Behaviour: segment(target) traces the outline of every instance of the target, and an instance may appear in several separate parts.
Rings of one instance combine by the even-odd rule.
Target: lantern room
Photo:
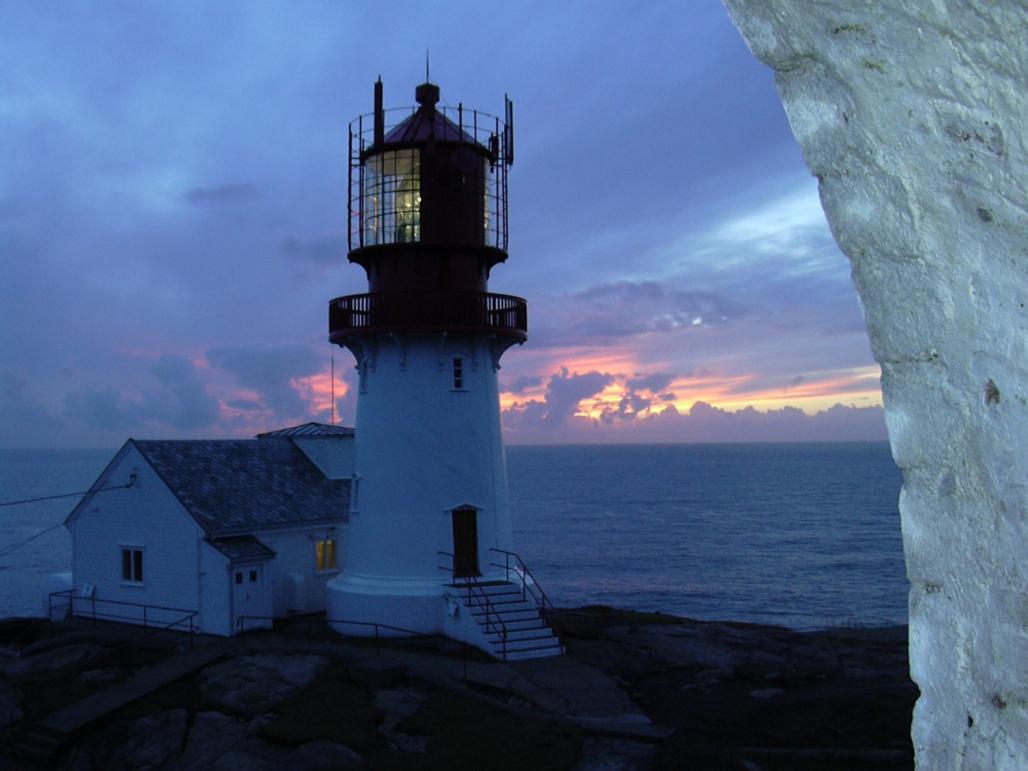
[[[355,119],[350,125],[349,212],[349,245],[351,261],[364,266],[374,290],[406,289],[400,276],[381,286],[382,267],[376,261],[399,246],[407,256],[444,256],[440,279],[446,287],[482,291],[490,267],[507,259],[507,170],[513,159],[512,102],[505,100],[505,121],[477,110],[440,105],[440,87],[428,82],[415,88],[417,107],[385,110],[382,106],[382,80],[375,83],[375,112]]]
[[[416,107],[384,110],[381,79],[374,86],[374,112],[351,121],[349,135],[349,260],[364,267],[368,281],[368,293],[335,298],[330,304],[330,341],[360,349],[367,335],[435,332],[489,334],[498,351],[526,339],[527,309],[524,299],[487,292],[491,268],[507,259],[507,174],[513,159],[512,102],[505,98],[505,120],[459,104],[455,107],[440,104],[440,87],[428,81],[415,88]]]

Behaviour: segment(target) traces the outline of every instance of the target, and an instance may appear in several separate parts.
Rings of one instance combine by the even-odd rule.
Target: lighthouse
[[[462,107],[442,107],[439,86],[428,81],[415,88],[416,107],[385,110],[381,79],[374,85],[374,113],[354,119],[349,130],[349,261],[365,269],[369,291],[329,301],[329,340],[352,352],[358,373],[355,455],[342,573],[328,583],[327,618],[339,632],[364,636],[438,633],[462,639],[504,659],[560,654],[561,646],[545,620],[548,599],[514,548],[500,423],[497,372],[505,350],[527,339],[527,303],[523,298],[487,291],[492,269],[507,259],[507,176],[514,157],[512,102],[505,98],[504,119]]]

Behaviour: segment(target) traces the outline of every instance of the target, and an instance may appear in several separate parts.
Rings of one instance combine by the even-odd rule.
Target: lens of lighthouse
[[[364,245],[416,242],[420,240],[420,155],[418,149],[402,149],[382,153],[369,159],[363,166],[363,205]]]

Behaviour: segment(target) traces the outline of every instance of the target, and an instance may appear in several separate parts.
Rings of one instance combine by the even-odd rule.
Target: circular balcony
[[[436,333],[440,332],[471,333],[501,336],[519,344],[527,339],[527,302],[520,297],[482,292],[385,292],[343,296],[329,301],[329,338],[334,343],[343,344],[348,337],[387,333]]]

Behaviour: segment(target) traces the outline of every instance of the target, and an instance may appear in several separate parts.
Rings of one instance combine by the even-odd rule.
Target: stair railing
[[[463,581],[463,587],[467,593],[465,598],[469,601],[474,597],[479,606],[485,611],[485,622],[484,627],[487,634],[496,633],[500,635],[502,656],[502,660],[507,661],[507,643],[508,631],[505,623],[491,602],[487,593],[475,582],[469,564],[459,563],[464,570],[460,571],[463,575],[458,575],[458,558],[452,553],[444,551],[436,552],[441,556],[449,557],[451,562],[449,566],[440,565],[439,569],[450,572],[455,581]]]
[[[548,596],[522,559],[517,553],[497,548],[490,548],[489,551],[502,555],[503,562],[494,562],[490,563],[493,567],[504,568],[507,582],[514,583],[520,582],[523,600],[530,595],[538,608],[544,611],[556,611],[555,607]],[[512,574],[516,577],[517,581],[510,580]]]

